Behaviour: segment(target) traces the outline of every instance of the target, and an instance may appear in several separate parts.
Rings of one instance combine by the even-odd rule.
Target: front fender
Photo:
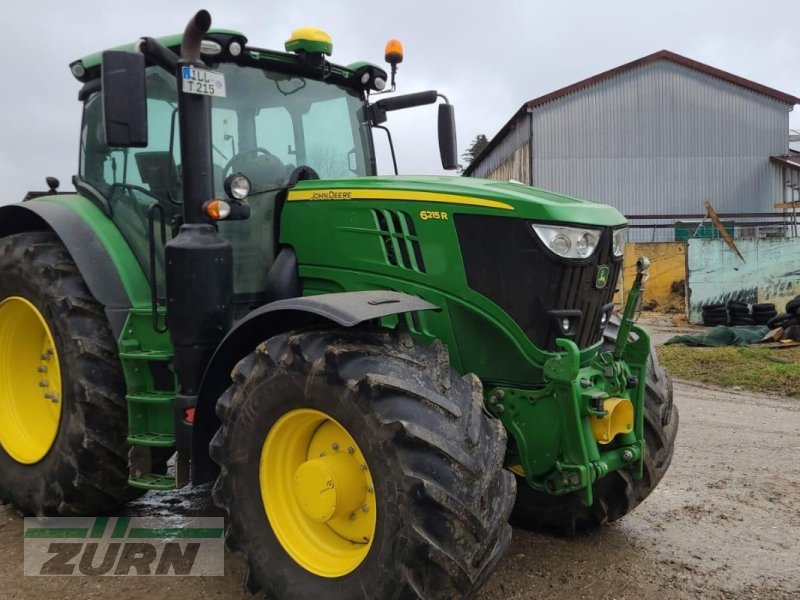
[[[310,326],[337,325],[343,327],[350,327],[390,315],[423,310],[438,310],[437,306],[412,295],[390,291],[365,291],[328,294],[293,298],[273,302],[253,311],[237,322],[218,347],[207,368],[199,392],[192,431],[192,483],[199,484],[215,477],[217,467],[208,458],[208,447],[220,424],[215,412],[217,400],[231,384],[230,374],[238,361],[251,352],[262,342],[280,333]]]

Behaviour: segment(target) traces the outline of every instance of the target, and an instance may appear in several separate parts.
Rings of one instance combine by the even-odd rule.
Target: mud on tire
[[[644,500],[660,482],[671,463],[679,421],[678,411],[673,402],[673,387],[670,375],[659,363],[655,351],[651,348],[646,386],[644,427],[645,445],[644,471],[642,479],[637,482],[628,471],[615,471],[597,482],[593,487],[594,501],[592,507],[585,507],[577,494],[554,496],[532,489],[522,478],[518,478],[517,496],[512,516],[512,524],[528,529],[547,530],[568,535],[617,520],[630,512]],[[615,341],[618,333],[619,319],[615,315],[609,323],[604,334],[605,350],[609,350]]]
[[[104,311],[89,291],[75,264],[55,234],[48,232],[31,232],[0,238],[0,301],[11,296],[21,296],[33,304],[44,317],[54,337],[62,374],[62,410],[57,436],[49,452],[41,461],[31,465],[18,463],[0,447],[0,498],[27,515],[93,515],[107,513],[139,493],[128,486],[127,415],[124,380],[117,354],[117,348]]]
[[[229,547],[245,553],[249,569],[247,585],[251,592],[263,591],[271,598],[448,598],[472,595],[486,580],[511,540],[511,530],[507,522],[514,498],[514,478],[502,468],[507,436],[501,423],[484,413],[481,384],[473,374],[460,378],[450,367],[447,351],[439,341],[431,346],[414,345],[409,336],[381,331],[328,330],[279,335],[267,341],[238,364],[233,373],[234,385],[221,397],[216,408],[223,425],[212,441],[211,454],[222,470],[214,490],[214,501],[228,512],[230,526],[226,537]],[[281,416],[298,407],[322,410],[346,428],[363,451],[375,484],[378,520],[372,545],[364,560],[351,572],[338,578],[321,578],[299,566],[281,546],[267,519],[259,486],[259,457],[267,432]]]

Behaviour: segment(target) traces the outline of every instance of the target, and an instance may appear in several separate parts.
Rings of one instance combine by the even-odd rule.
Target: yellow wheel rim
[[[259,475],[262,498],[269,523],[283,548],[293,560],[308,571],[322,577],[341,577],[355,570],[368,554],[375,535],[377,508],[374,486],[367,462],[354,439],[340,423],[321,411],[309,409],[296,409],[285,414],[273,425],[266,437],[260,458]]]
[[[0,302],[0,446],[16,461],[23,464],[33,464],[45,458],[56,438],[62,409],[62,389],[60,367],[53,336],[42,314],[32,303],[21,297],[10,297]]]

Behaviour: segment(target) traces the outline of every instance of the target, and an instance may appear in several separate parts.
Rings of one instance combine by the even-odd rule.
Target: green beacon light
[[[285,43],[285,48],[287,52],[311,54],[323,54],[329,56],[332,54],[332,40],[329,34],[321,29],[313,27],[303,27],[293,31],[289,39]]]

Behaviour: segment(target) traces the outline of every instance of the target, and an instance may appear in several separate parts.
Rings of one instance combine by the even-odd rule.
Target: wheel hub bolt
[[[334,442],[332,445],[332,449],[335,451],[338,451],[339,447],[338,443]]]
[[[348,446],[347,452],[350,454],[354,454],[355,451],[353,447],[351,445],[349,448]]]
[[[43,388],[45,388],[49,387],[49,382],[46,380],[42,380],[39,382],[39,386]]]
[[[366,513],[369,512],[369,507],[367,504],[363,504],[361,508],[362,512]]]

